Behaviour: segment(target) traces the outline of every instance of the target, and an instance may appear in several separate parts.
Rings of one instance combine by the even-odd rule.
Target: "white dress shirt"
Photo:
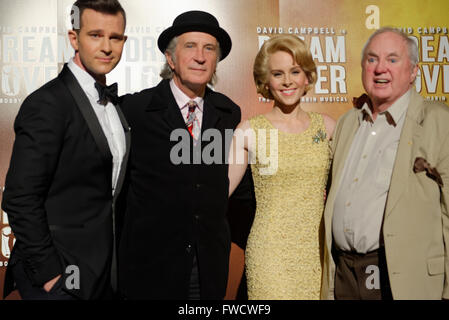
[[[194,133],[195,138],[199,137],[199,132],[201,129],[203,114],[204,99],[201,97],[196,97],[193,99],[190,98],[183,92],[178,88],[173,79],[170,82],[170,87],[174,97],[177,104],[180,109],[182,116],[185,122],[187,121],[188,111],[188,105],[187,107],[188,102],[192,100],[196,102],[198,107],[195,109],[195,113],[196,119],[193,127]]]
[[[112,182],[112,194],[114,194],[124,156],[126,152],[126,142],[123,127],[115,107],[111,102],[104,106],[98,103],[99,97],[98,91],[95,87],[95,79],[90,74],[83,70],[71,59],[68,63],[69,68],[74,75],[83,90],[86,94],[92,106],[107,140],[113,159]]]
[[[332,228],[334,241],[336,248],[345,251],[350,251],[364,254],[379,248],[380,233],[394,164],[400,137],[410,98],[410,92],[408,91],[384,112],[377,115],[376,120],[372,123],[363,119],[363,112],[368,113],[372,117],[371,111],[366,102],[360,111],[359,117],[360,125],[356,133],[349,152],[338,188],[334,205]],[[397,126],[388,123],[386,115],[387,111],[391,115]]]

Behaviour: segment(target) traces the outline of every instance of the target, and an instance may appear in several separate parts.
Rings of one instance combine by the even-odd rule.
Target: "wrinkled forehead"
[[[178,43],[182,43],[191,42],[197,43],[208,44],[217,45],[218,43],[217,39],[212,35],[208,33],[196,31],[193,31],[189,32],[185,32],[178,36]]]
[[[364,57],[369,56],[377,56],[381,55],[388,56],[393,56],[391,55],[399,56],[408,55],[408,50],[406,40],[397,34],[387,31],[379,34],[370,39],[365,48],[364,53]]]

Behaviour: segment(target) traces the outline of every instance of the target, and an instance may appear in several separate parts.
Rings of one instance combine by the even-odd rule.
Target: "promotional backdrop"
[[[230,34],[233,44],[231,54],[218,65],[218,83],[214,89],[227,95],[241,107],[243,119],[269,111],[273,104],[257,95],[252,75],[252,68],[255,56],[262,43],[273,34],[290,33],[303,38],[309,46],[318,68],[318,80],[313,91],[303,98],[302,108],[328,114],[336,119],[351,107],[352,98],[364,93],[360,79],[361,69],[360,65],[361,51],[366,40],[375,29],[386,25],[400,28],[416,41],[420,50],[420,69],[416,83],[416,89],[424,98],[446,102],[449,97],[449,42],[448,38],[449,18],[449,0],[321,0],[312,1],[302,0],[164,0],[121,0],[127,15],[127,34],[128,38],[121,62],[108,78],[108,83],[118,82],[120,94],[139,91],[155,85],[160,81],[159,74],[164,58],[157,48],[157,39],[160,33],[171,24],[177,15],[187,10],[203,10],[215,15],[224,29]],[[62,67],[74,54],[67,37],[67,31],[70,26],[70,10],[73,0],[0,0],[0,191],[4,191],[4,184],[14,139],[13,122],[19,108],[25,97],[58,74]],[[1,248],[0,257],[0,291],[3,287],[4,273],[14,241],[5,211],[0,213]],[[233,298],[240,280],[243,251],[234,244],[232,258],[239,263],[231,266],[230,282],[227,298]]]

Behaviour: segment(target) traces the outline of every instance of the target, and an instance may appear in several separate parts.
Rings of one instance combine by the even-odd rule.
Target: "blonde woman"
[[[273,109],[269,113],[260,115],[240,123],[234,135],[230,153],[229,177],[231,194],[239,183],[247,167],[249,155],[253,175],[257,205],[257,209],[246,247],[245,260],[249,299],[319,299],[321,279],[320,238],[319,232],[324,203],[324,194],[330,162],[330,152],[328,142],[335,126],[335,121],[328,116],[312,112],[306,112],[300,107],[301,99],[312,87],[316,79],[316,67],[309,50],[303,41],[293,35],[278,35],[265,42],[256,57],[254,65],[254,78],[258,92],[264,97],[274,101]]]

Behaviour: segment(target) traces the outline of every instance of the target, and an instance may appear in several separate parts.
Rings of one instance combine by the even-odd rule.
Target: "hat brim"
[[[170,41],[175,37],[187,32],[202,32],[207,33],[215,37],[220,44],[221,56],[220,61],[227,57],[230,52],[232,46],[232,42],[230,37],[227,32],[223,29],[219,27],[215,27],[200,25],[195,25],[193,24],[191,25],[173,26],[168,28],[162,32],[158,39],[158,47],[162,53],[164,53]]]

